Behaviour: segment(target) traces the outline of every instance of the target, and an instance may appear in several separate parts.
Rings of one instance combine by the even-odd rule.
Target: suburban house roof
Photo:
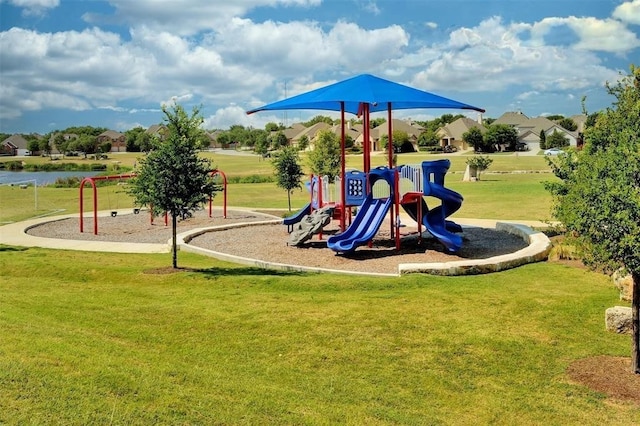
[[[406,132],[410,138],[413,137],[417,139],[424,130],[424,128],[420,126],[404,120],[398,119],[392,119],[392,132],[397,130]],[[371,136],[374,140],[378,140],[384,136],[388,134],[388,124],[389,123],[385,122],[376,127],[371,130]]]
[[[116,131],[110,130],[108,130],[97,136],[111,139],[112,140],[116,140],[126,135],[123,135],[125,134]]]
[[[476,121],[467,117],[461,117],[456,120],[441,127],[435,133],[441,138],[452,138],[456,140],[463,140],[463,134],[467,132],[472,128],[476,127],[479,128],[482,133],[486,132],[486,128]]]
[[[2,142],[3,145],[8,145],[15,149],[20,149],[24,150],[28,149],[28,142],[22,135],[18,134],[13,134]]]
[[[309,132],[313,129],[317,129],[317,125],[322,124],[327,124],[325,123],[317,123],[310,127],[306,127],[300,123],[294,123],[292,126],[284,130],[283,132],[287,139],[291,141],[298,141],[305,133],[310,140],[315,134],[314,132],[312,136]]]
[[[570,117],[568,118],[572,119],[577,126],[577,132],[581,132],[580,133],[584,132],[584,131],[586,124],[587,119],[587,115],[583,114],[578,114]]]
[[[537,117],[533,118],[530,118],[524,121],[517,126],[520,134],[525,132],[530,131],[539,135],[541,131],[547,132],[547,130],[555,126],[559,126],[556,123],[550,120],[545,117]]]
[[[165,125],[163,124],[154,124],[149,127],[146,131],[146,133],[153,134],[163,134],[167,129]]]
[[[525,121],[530,119],[524,113],[517,111],[519,112],[506,112],[491,124],[504,124],[514,126],[518,126]]]

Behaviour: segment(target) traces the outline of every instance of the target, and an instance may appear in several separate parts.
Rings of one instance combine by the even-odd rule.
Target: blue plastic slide
[[[422,222],[430,233],[440,241],[446,248],[450,252],[458,252],[462,246],[462,237],[454,233],[455,231],[454,227],[460,226],[445,219],[456,212],[461,206],[463,198],[460,194],[456,192],[444,187],[444,178],[450,166],[450,160],[437,160],[435,161],[426,161],[422,163],[424,184],[423,187],[423,195],[430,196],[440,199],[442,204],[430,210],[423,211],[423,215]]]
[[[290,216],[283,219],[283,224],[288,226],[288,232],[291,232],[293,225],[300,222],[305,215],[309,215],[311,212],[311,203],[309,203],[297,212]]]
[[[414,221],[418,222],[417,213],[418,215],[417,206],[415,203],[410,203],[406,204],[401,205],[407,213]],[[449,232],[458,233],[462,232],[462,227],[458,224],[454,222],[449,220],[445,220],[445,227]],[[426,202],[423,197],[423,199],[421,199],[422,205],[421,207],[422,217],[421,223],[426,226],[426,214],[429,210]]]
[[[344,232],[330,237],[327,241],[327,246],[331,249],[337,252],[352,252],[359,246],[365,244],[371,240],[378,231],[392,203],[391,197],[383,199],[373,199],[371,192],[366,198],[360,207],[356,216],[348,229]]]

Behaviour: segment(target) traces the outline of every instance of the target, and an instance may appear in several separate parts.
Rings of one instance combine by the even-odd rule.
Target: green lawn
[[[617,293],[605,276],[552,263],[534,264],[501,273],[469,277],[406,276],[397,279],[284,273],[241,267],[185,253],[180,255],[182,265],[201,270],[167,274],[146,274],[145,270],[170,264],[168,255],[125,255],[5,248],[0,254],[0,424],[441,424],[566,425],[637,424],[640,420],[639,407],[609,402],[601,395],[568,381],[564,370],[575,360],[594,355],[628,356],[629,338],[603,331],[603,309],[617,303]]]
[[[550,170],[543,158],[536,156],[530,157],[494,156],[494,162],[488,171],[481,176],[481,182],[463,183],[462,179],[465,166],[465,156],[452,156],[451,172],[447,177],[446,185],[464,196],[465,202],[456,216],[498,219],[530,219],[539,220],[548,218],[551,199],[543,187],[542,181],[555,179],[550,173],[534,173],[518,174],[506,173],[514,170],[545,171]],[[79,210],[79,189],[37,188],[37,210],[34,188],[21,189],[17,187],[0,187],[0,224],[57,212],[74,213]],[[268,208],[287,209],[287,193],[272,183],[243,184],[231,183],[228,188],[228,205],[256,208]],[[273,176],[271,163],[252,156],[227,155],[204,153],[208,158],[230,178],[252,176]],[[98,188],[99,209],[106,210],[132,207],[133,203],[126,193],[123,185]],[[446,157],[416,153],[400,155],[398,162],[402,164],[418,164],[425,160],[431,160]],[[297,209],[309,202],[309,195],[306,190],[296,190],[292,195],[292,208]],[[362,169],[362,156],[347,156],[347,167]],[[135,154],[117,154],[116,158],[122,159],[122,163],[133,164],[136,158]],[[92,208],[93,202],[90,189],[84,191],[85,208]],[[372,156],[372,167],[385,164],[385,157],[381,155]],[[222,206],[221,194],[213,203]],[[40,162],[49,160],[36,157],[31,161]]]
[[[189,269],[174,274],[151,274],[146,271],[171,265],[170,255],[109,254],[0,247],[0,424],[369,424],[630,425],[640,423],[640,407],[614,401],[569,381],[564,371],[574,361],[596,355],[629,356],[630,338],[604,331],[604,310],[621,302],[607,276],[554,263],[539,263],[489,275],[459,277],[407,276],[394,279],[276,272],[243,267],[187,253],[179,253],[179,264]],[[465,156],[454,157],[446,185],[466,198],[457,217],[547,220],[551,201],[541,182],[554,178],[549,173],[483,174],[480,182],[461,182]],[[38,188],[36,210],[33,188],[0,187],[0,221],[13,221],[61,209],[77,213],[79,189]],[[271,183],[228,185],[229,205],[286,209],[286,193]],[[211,156],[229,176],[269,175],[270,163],[251,157]],[[495,156],[490,171],[549,170],[543,158]],[[125,208],[131,204],[122,186],[99,188],[100,209]],[[413,164],[438,157],[403,153],[398,163]],[[305,191],[295,191],[292,202],[297,209],[309,199]],[[349,167],[357,168],[362,156],[348,157]],[[383,165],[384,157],[375,155],[373,165]],[[85,206],[91,206],[90,192],[85,190]],[[136,157],[122,157],[132,164]]]

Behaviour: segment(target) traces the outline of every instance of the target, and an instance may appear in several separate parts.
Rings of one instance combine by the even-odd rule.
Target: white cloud
[[[572,16],[565,18],[558,18],[556,17],[546,18],[536,23],[531,26],[531,35],[533,40],[542,45],[545,44],[544,37],[554,27],[566,26],[572,30],[580,40],[573,46],[579,49],[603,51],[621,54],[632,50],[640,46],[640,41],[635,34],[619,21],[612,19],[599,19],[591,17],[579,17]]]
[[[401,27],[396,25],[374,30],[366,30],[352,23],[340,21],[327,31],[323,30],[317,22],[299,22],[283,23],[271,21],[256,23],[249,20],[236,18],[230,21],[228,26],[221,29],[210,42],[219,47],[219,52],[231,63],[241,63],[254,69],[287,75],[297,75],[314,72],[319,69],[336,69],[345,68],[355,72],[360,69],[378,68],[388,57],[400,56],[402,50],[408,43],[408,35]]]
[[[628,2],[624,2],[615,9],[612,15],[615,18],[621,21],[626,22],[630,24],[640,25],[640,0],[633,0]]]
[[[27,16],[36,16],[44,14],[47,10],[52,9],[59,6],[59,0],[7,0],[7,2],[15,6],[23,9],[23,14]]]
[[[362,9],[374,15],[379,15],[381,12],[377,5],[375,1],[368,0],[370,1],[368,1],[362,5]]]
[[[110,0],[110,4],[116,9],[115,16],[111,17],[86,14],[85,19],[92,23],[117,20],[121,23],[126,23],[133,27],[144,25],[153,31],[164,32],[170,32],[182,36],[194,35],[202,31],[215,31],[234,17],[243,16],[249,11],[258,7],[274,7],[278,6],[297,7],[312,7],[320,4],[322,0],[244,0],[240,1],[218,0],[192,0],[185,2],[170,0]]]
[[[237,124],[242,125],[246,127],[251,126],[258,128],[264,128],[264,125],[269,122],[269,116],[265,115],[258,116],[254,115],[249,116],[246,114],[244,109],[236,105],[232,105],[223,108],[217,109],[214,114],[204,119],[203,127],[206,129],[228,129],[230,125]]]
[[[528,86],[537,91],[556,90],[571,90],[580,91],[595,86],[602,87],[605,81],[618,78],[616,72],[601,65],[600,60],[594,53],[569,47],[557,46],[547,46],[522,40],[518,36],[526,26],[519,24],[504,25],[499,18],[495,17],[484,21],[474,28],[462,28],[451,33],[449,41],[442,45],[436,45],[425,51],[429,56],[438,51],[438,57],[429,61],[424,69],[416,73],[412,81],[413,85],[429,90],[488,91],[503,91],[509,87]]]

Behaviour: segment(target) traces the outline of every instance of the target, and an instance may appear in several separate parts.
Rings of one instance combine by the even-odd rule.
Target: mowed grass
[[[453,162],[446,180],[446,186],[460,193],[464,198],[462,209],[455,216],[464,217],[499,219],[520,219],[547,220],[552,199],[542,185],[542,181],[555,179],[544,159],[539,156],[518,157],[493,155],[494,162],[486,173],[482,173],[480,182],[462,182],[467,155],[447,156],[416,153],[399,155],[398,164],[419,164],[423,161],[448,158]],[[37,209],[33,187],[22,189],[15,187],[0,186],[0,223],[14,222],[41,215],[50,215],[56,213],[75,213],[79,211],[79,192],[78,188],[62,189],[43,187],[37,189]],[[287,193],[272,183],[230,183],[227,190],[227,201],[229,206],[288,210]],[[210,160],[231,179],[252,176],[273,176],[273,168],[270,162],[254,156],[234,155],[225,155],[217,153],[203,153]],[[120,209],[133,207],[133,201],[126,193],[126,186],[112,185],[98,188],[98,209],[103,210]],[[292,193],[292,209],[297,210],[309,202],[309,193],[301,188]],[[347,168],[362,169],[362,155],[348,155]],[[124,164],[133,164],[140,154],[114,154]],[[88,186],[84,192],[85,211],[93,209],[93,196]],[[373,155],[372,168],[386,163],[385,155]],[[221,193],[214,200],[214,206],[222,206],[223,200]],[[518,170],[534,171],[537,173],[509,173]],[[306,165],[306,158],[303,154],[301,162]],[[38,162],[47,161],[41,158],[33,158]]]
[[[93,253],[0,247],[0,424],[501,424],[505,425],[572,424],[639,424],[639,407],[615,401],[568,380],[565,371],[573,361],[596,355],[629,356],[630,338],[605,332],[603,324],[604,309],[619,303],[617,292],[604,275],[551,263],[539,263],[495,274],[464,277],[407,276],[394,279],[276,272],[238,266],[187,253],[179,253],[179,264],[189,269],[168,275],[148,272],[171,265],[170,256]],[[465,156],[456,156],[445,184],[466,198],[457,217],[509,219],[547,219],[551,200],[541,183],[554,178],[549,173],[483,174],[480,182],[461,182]],[[38,188],[38,209],[34,209],[33,189],[0,187],[0,221],[19,220],[58,209],[77,213],[79,189]],[[230,206],[286,209],[287,194],[272,183],[229,185],[227,194]],[[214,163],[229,176],[271,175],[271,164],[255,157],[211,155]],[[495,156],[490,171],[549,170],[543,158]],[[100,210],[133,206],[121,185],[98,189]],[[415,164],[442,156],[401,154],[398,164]],[[308,202],[308,194],[300,189],[292,195],[294,209]],[[348,167],[361,169],[362,156],[348,156]],[[85,190],[85,210],[92,207],[91,191]],[[372,166],[385,164],[384,156],[373,156]],[[121,163],[136,161],[128,153]],[[221,207],[221,193],[213,203]]]
[[[182,252],[179,263],[193,269],[173,274],[149,274],[144,271],[170,265],[170,255],[130,255],[4,248],[0,255],[0,424],[468,424],[537,425],[541,424],[628,425],[640,423],[639,407],[606,400],[603,395],[568,381],[565,371],[574,360],[597,355],[629,356],[629,338],[604,331],[603,310],[617,302],[617,292],[603,275],[555,264],[540,263],[490,275],[463,277],[406,276],[398,279],[285,273],[241,267]]]

